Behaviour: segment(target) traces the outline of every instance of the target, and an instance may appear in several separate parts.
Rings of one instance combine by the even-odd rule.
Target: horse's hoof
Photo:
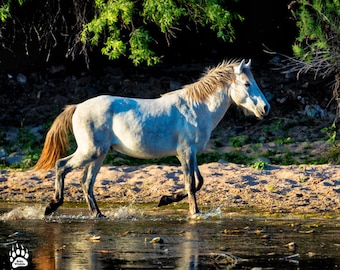
[[[46,216],[51,214],[55,211],[53,210],[52,210],[50,205],[48,205],[45,210],[44,216],[45,215]]]
[[[47,207],[46,207],[44,215],[47,216],[45,215],[49,215],[56,211],[59,206],[62,205],[63,201],[55,202],[56,201],[51,201]]]
[[[162,196],[162,198],[161,198],[159,203],[158,206],[159,207],[163,206],[168,205],[174,202],[174,200],[173,196]]]
[[[95,213],[95,218],[98,219],[103,219],[104,220],[109,218],[107,217],[101,213],[100,212],[96,214]]]

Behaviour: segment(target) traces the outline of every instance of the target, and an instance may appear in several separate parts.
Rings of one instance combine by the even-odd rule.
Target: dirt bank
[[[257,209],[271,212],[314,213],[340,211],[340,165],[315,165],[270,166],[264,170],[260,170],[247,166],[220,162],[201,165],[200,169],[205,181],[203,188],[198,193],[198,201],[200,205],[215,207],[220,205],[225,212],[229,208],[240,208]],[[175,192],[183,187],[181,168],[177,166],[159,165],[144,165],[139,167],[119,166],[104,166],[98,175],[95,187],[95,194],[98,201],[105,202],[130,202],[147,203],[151,202],[157,204],[162,195],[166,195]],[[35,201],[45,203],[53,197],[55,175],[52,171],[45,173],[30,171],[23,172],[3,170],[0,175],[0,200],[7,201]],[[65,200],[75,202],[84,201],[80,183],[81,170],[77,170],[66,176],[65,189]]]

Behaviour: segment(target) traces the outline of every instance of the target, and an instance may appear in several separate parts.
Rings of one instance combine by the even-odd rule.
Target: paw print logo
[[[12,268],[14,269],[22,267],[27,267],[28,265],[29,252],[28,252],[27,248],[25,248],[21,245],[15,244],[17,245],[13,245],[10,252],[9,253],[9,258]]]

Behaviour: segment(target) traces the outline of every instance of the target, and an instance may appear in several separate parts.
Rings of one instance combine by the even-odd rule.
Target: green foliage
[[[178,25],[179,20],[182,16],[186,14],[185,9],[177,6],[175,2],[171,0],[145,0],[143,4],[143,9],[142,14],[145,19],[156,24],[160,29],[162,33],[165,33],[171,28]]]
[[[10,2],[8,2],[4,4],[0,7],[0,20],[3,22],[7,21],[6,20],[10,15]]]
[[[176,38],[176,33],[184,29],[194,29],[208,28],[216,33],[219,38],[231,42],[235,37],[232,22],[243,19],[240,15],[227,9],[227,1],[213,0],[205,0],[201,1],[193,0],[144,0],[140,1],[126,0],[103,0],[83,1],[73,0],[65,2],[56,0],[44,0],[38,4],[33,1],[30,5],[39,5],[27,17],[21,18],[16,13],[27,0],[3,0],[0,6],[0,19],[4,24],[0,26],[0,38],[9,43],[8,37],[15,37],[24,34],[25,49],[28,55],[28,45],[33,39],[37,41],[40,49],[48,51],[47,62],[54,47],[63,41],[67,46],[66,57],[74,57],[80,54],[84,55],[87,64],[89,63],[88,52],[93,46],[98,46],[103,54],[112,60],[127,56],[136,66],[142,64],[153,65],[160,62],[160,56],[156,55],[155,48],[164,43],[163,36],[169,46],[171,38]],[[22,27],[11,27],[19,24]],[[11,46],[3,43],[3,47]]]
[[[104,0],[82,1],[75,0],[67,1],[51,0],[33,1],[29,2],[31,11],[24,16],[20,16],[19,8],[28,0],[3,0],[0,4],[0,19],[3,24],[0,27],[0,37],[3,47],[9,48],[16,37],[22,36],[26,53],[29,54],[30,43],[36,40],[40,50],[47,51],[47,62],[53,49],[62,42],[67,46],[65,56],[73,58],[81,54],[85,57],[85,61],[89,65],[89,50],[95,46],[99,47],[102,53],[112,60],[127,56],[136,65],[142,64],[153,65],[160,62],[160,56],[156,55],[155,48],[165,42],[170,46],[170,39],[176,37],[176,33],[184,29],[192,29],[199,30],[203,28],[208,28],[216,33],[219,38],[231,42],[235,37],[232,22],[243,19],[240,15],[227,9],[227,1],[213,0],[205,0],[201,1],[193,0],[144,0],[140,1],[126,0]],[[12,41],[9,37],[13,37]]]
[[[339,39],[340,29],[339,25],[340,21],[340,4],[339,0],[300,0],[298,2],[299,6],[296,12],[297,20],[298,18],[297,25],[299,30],[299,34],[293,47],[294,54],[299,58],[310,62],[313,56],[317,53],[322,52],[326,52],[325,57],[330,57],[335,50],[338,50],[339,46]],[[339,61],[339,59],[335,59],[329,58],[330,61]]]
[[[88,43],[92,45],[103,46],[101,51],[111,59],[116,59],[122,56],[127,56],[136,65],[143,63],[150,65],[158,63],[160,59],[150,47],[156,42],[147,29],[153,29],[154,24],[160,32],[164,34],[168,43],[170,38],[175,36],[175,31],[189,25],[190,22],[203,27],[208,27],[217,33],[217,36],[225,41],[232,41],[234,38],[234,31],[232,25],[232,21],[237,20],[242,20],[241,16],[227,10],[221,5],[219,0],[210,0],[200,1],[192,0],[188,1],[158,0],[145,0],[140,3],[129,0],[96,0],[97,15],[91,21],[84,25],[81,35],[81,41],[86,44]]]
[[[336,164],[340,164],[340,146],[338,145],[333,145],[324,155],[323,157],[322,157],[324,161],[329,163]]]
[[[139,28],[130,33],[130,37],[130,41],[129,41],[131,49],[131,54],[129,57],[136,66],[141,64],[143,62],[150,66],[160,61],[160,58],[156,56],[154,52],[150,50],[148,46],[151,41],[151,38],[148,31],[141,29],[143,28]]]
[[[262,160],[257,160],[259,161],[254,162],[252,165],[253,168],[259,170],[264,170],[268,167],[268,163],[266,163],[266,162]]]
[[[291,2],[297,4],[297,7],[291,10],[296,19],[299,32],[295,43],[292,47],[294,55],[298,59],[291,58],[287,65],[291,71],[297,71],[297,75],[304,73],[314,73],[315,77],[335,77],[332,82],[333,94],[333,100],[336,104],[336,115],[334,122],[340,117],[340,70],[339,66],[340,58],[340,4],[339,0],[300,0]]]
[[[231,146],[236,147],[241,147],[246,143],[249,138],[247,135],[243,135],[239,136],[233,137],[229,139],[229,144],[230,142]]]
[[[326,133],[328,138],[327,142],[329,142],[335,145],[336,141],[337,131],[335,123],[333,123],[330,127],[326,127],[322,129],[321,128],[321,132]]]
[[[299,180],[300,183],[304,183],[308,181],[309,179],[309,177],[300,177]]]
[[[327,142],[331,143],[332,145],[329,150],[325,153],[324,154],[323,158],[329,162],[336,164],[339,164],[340,162],[340,148],[339,141],[337,141],[337,129],[335,124],[334,122],[331,126],[323,128],[321,131],[321,132],[326,133],[328,140],[327,138]]]
[[[3,4],[0,4],[0,21],[4,23],[11,15],[11,10],[14,5],[18,5],[21,6],[27,1],[25,0],[6,0],[1,3]]]
[[[0,5],[0,21],[4,23],[11,15],[11,9],[13,5],[18,4],[21,6],[25,3],[26,0],[6,0],[8,1],[3,1],[2,5]]]

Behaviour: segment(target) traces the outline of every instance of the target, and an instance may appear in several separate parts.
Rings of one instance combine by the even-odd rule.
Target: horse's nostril
[[[265,114],[268,114],[269,112],[269,107],[270,106],[266,105],[265,104],[264,109]]]

